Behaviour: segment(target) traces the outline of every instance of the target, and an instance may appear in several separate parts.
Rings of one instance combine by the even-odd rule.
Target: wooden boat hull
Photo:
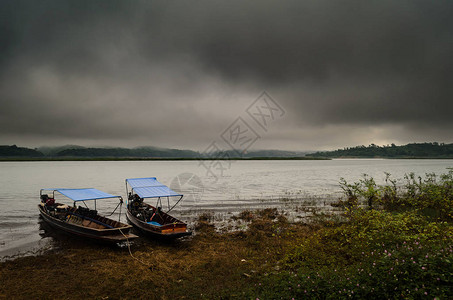
[[[153,225],[145,222],[139,219],[132,214],[129,209],[126,209],[126,216],[128,221],[137,229],[141,232],[149,236],[154,238],[168,240],[175,239],[190,235],[193,233],[187,230],[187,224],[184,223],[170,216],[168,216],[175,220],[175,221],[171,223],[158,226]]]
[[[120,227],[100,229],[87,227],[80,225],[71,223],[60,219],[53,216],[45,209],[44,205],[40,204],[39,203],[38,207],[40,214],[45,222],[46,222],[52,227],[74,235],[89,239],[107,243],[117,243],[133,239],[139,237],[129,232],[132,226],[125,224],[120,223],[121,225]],[[111,220],[112,221],[118,223],[118,222]]]

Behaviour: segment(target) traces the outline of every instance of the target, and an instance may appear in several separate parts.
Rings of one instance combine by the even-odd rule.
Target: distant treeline
[[[153,157],[158,158],[194,158],[199,156],[198,152],[188,150],[168,149],[164,149],[147,147],[143,147],[131,149],[125,148],[88,148],[77,146],[55,147],[46,147],[33,149],[18,147],[15,145],[10,146],[0,146],[0,157],[43,158],[49,157],[60,158],[68,158],[73,157],[78,158],[82,157],[87,158],[99,158],[108,157],[119,158],[136,157],[149,158]]]
[[[17,145],[13,145],[11,146],[0,146],[0,157],[42,157],[45,155],[39,151],[32,149],[20,147],[15,146]]]
[[[66,160],[77,159],[140,159],[196,159],[200,158],[205,159],[215,159],[258,158],[262,159],[273,158],[288,159],[343,158],[431,158],[453,158],[453,144],[447,144],[434,142],[432,143],[413,143],[401,146],[397,146],[394,144],[383,146],[372,144],[368,146],[359,146],[331,151],[318,152],[307,154],[303,152],[274,150],[262,150],[250,151],[246,153],[239,153],[232,150],[220,152],[206,153],[186,150],[150,147],[124,148],[95,148],[83,147],[75,145],[69,145],[58,147],[42,147],[33,149],[15,146],[0,146],[0,159],[6,160],[11,159],[18,159],[22,160],[33,159],[62,159]]]
[[[233,151],[229,151],[209,153],[202,153],[190,150],[170,149],[166,148],[148,147],[126,148],[90,148],[73,145],[69,145],[60,147],[44,147],[33,149],[14,146],[0,146],[0,158],[8,159],[21,158],[35,158],[39,159],[56,158],[56,159],[87,158],[99,159],[104,158],[116,158],[120,159],[129,158],[163,158],[176,159],[180,158],[184,159],[209,158],[219,158],[223,159],[234,158],[265,158],[269,157],[282,158],[300,158],[304,156],[302,152],[271,150],[258,150],[243,154]]]
[[[79,149],[68,149],[57,152],[54,156],[61,157],[145,157],[168,158],[181,158],[179,157],[192,158],[197,157],[197,152],[192,151],[188,150],[168,149],[137,148],[136,149],[120,148],[83,148]]]
[[[372,144],[368,146],[362,146],[364,145],[348,148],[340,149],[333,151],[318,152],[309,154],[306,156],[315,157],[338,158],[418,158],[453,158],[453,144],[448,144],[434,142],[430,143],[411,143],[406,145],[398,146],[394,144],[383,146]]]

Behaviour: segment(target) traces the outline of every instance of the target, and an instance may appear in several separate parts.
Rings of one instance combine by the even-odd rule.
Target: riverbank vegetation
[[[431,143],[412,143],[405,145],[398,146],[394,144],[381,146],[374,144],[368,146],[360,145],[362,146],[348,147],[332,151],[324,151],[307,154],[307,156],[314,157],[339,158],[453,158],[453,144],[449,144],[433,142]]]
[[[337,205],[345,209],[340,215],[329,215],[318,213],[304,222],[290,222],[284,212],[271,209],[243,212],[233,218],[244,223],[244,230],[219,232],[212,222],[212,215],[202,214],[195,225],[195,236],[168,245],[143,239],[130,247],[131,256],[126,248],[107,248],[89,244],[66,246],[37,257],[25,257],[0,264],[0,297],[7,298],[104,298],[191,299],[286,299],[391,298],[416,299],[424,297],[450,300],[453,296],[453,227],[452,209],[453,199],[453,171],[440,176],[429,174],[421,178],[411,174],[397,182],[388,174],[386,183],[380,187],[370,176],[363,176],[359,181],[352,183],[340,180],[345,196]]]

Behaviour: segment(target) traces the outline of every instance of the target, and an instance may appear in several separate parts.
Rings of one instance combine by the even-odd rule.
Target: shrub
[[[453,227],[445,222],[434,222],[414,212],[396,213],[359,210],[351,218],[350,222],[334,228],[323,228],[289,251],[283,259],[285,270],[263,278],[255,291],[259,298],[267,299],[280,298],[338,298],[342,297],[401,298],[415,298],[428,295],[432,297],[448,298],[453,296],[453,242]]]
[[[423,179],[421,176],[416,177],[414,173],[409,173],[404,176],[405,184],[399,187],[396,180],[392,179],[390,174],[386,173],[385,185],[381,186],[377,185],[372,177],[364,174],[363,178],[353,183],[349,183],[343,178],[340,179],[340,185],[346,198],[347,208],[353,208],[357,207],[360,201],[367,203],[368,207],[377,209],[379,204],[383,209],[391,211],[403,211],[409,209],[416,210],[419,212],[441,220],[453,221],[453,170],[439,176],[433,173],[427,173]]]

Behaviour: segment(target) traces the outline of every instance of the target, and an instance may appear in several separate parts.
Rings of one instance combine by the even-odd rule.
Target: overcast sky
[[[77,144],[87,146],[155,146],[203,150],[213,142],[227,149],[226,134],[238,124],[256,136],[249,149],[313,150],[341,148],[346,146],[433,141],[453,143],[453,1],[214,1],[61,1],[2,1],[0,5],[0,143],[27,146]],[[259,98],[264,90],[270,98]],[[256,114],[260,106],[262,115]]]

